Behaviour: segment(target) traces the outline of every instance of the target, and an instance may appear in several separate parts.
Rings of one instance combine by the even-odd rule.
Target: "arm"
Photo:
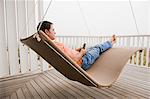
[[[80,66],[82,62],[82,58],[84,54],[85,56],[86,50],[85,49],[81,49],[80,53],[75,56],[76,57],[70,57]]]

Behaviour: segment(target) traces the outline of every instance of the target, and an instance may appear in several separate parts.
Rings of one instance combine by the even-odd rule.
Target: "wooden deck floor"
[[[22,82],[22,86],[10,94],[4,97],[4,96],[0,98],[1,99],[51,99],[96,99],[94,98],[99,99],[150,99],[150,68],[138,68],[134,66],[126,66],[123,71],[121,75],[117,81],[112,87],[108,88],[104,88],[100,89],[93,87],[86,86],[77,82],[69,80],[62,75],[54,69],[50,70],[38,75],[38,76],[23,83]]]

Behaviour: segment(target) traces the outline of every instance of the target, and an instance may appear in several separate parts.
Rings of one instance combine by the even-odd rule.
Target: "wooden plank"
[[[11,75],[3,77],[0,78],[0,82],[1,82],[14,79],[25,77],[35,75],[37,75],[41,73],[42,72],[38,70],[36,71],[32,71],[20,74],[15,75]]]
[[[25,97],[23,93],[21,88],[20,88],[16,91],[18,99],[25,99]]]
[[[112,86],[112,87],[108,89],[114,92],[118,93],[124,96],[128,99],[128,98],[135,99],[140,98],[136,96],[126,92],[122,90],[115,88],[117,87]]]
[[[40,77],[36,78],[35,77],[35,81],[41,88],[49,97],[49,98],[56,99],[57,98],[54,93],[45,86],[39,79]]]
[[[120,86],[118,87],[124,89],[122,90],[127,89],[127,91],[131,93],[132,94],[137,95],[135,96],[141,97],[145,99],[146,98],[147,99],[147,98],[143,96],[143,95],[138,93],[133,90],[132,90],[127,87],[123,85],[117,85],[116,83],[116,86]]]
[[[145,81],[137,79],[133,77],[130,77],[124,76],[118,80],[120,81],[118,82],[126,82],[126,80],[129,84],[130,83],[134,86],[136,86],[145,90],[149,90],[150,92],[150,82]]]
[[[109,90],[107,91],[107,89],[97,89],[96,91],[93,90],[91,92],[93,94],[92,92],[96,93],[97,92],[97,90],[102,90],[106,92],[109,93],[109,96],[119,97],[120,98],[124,97],[114,92],[113,92]],[[100,95],[99,97],[106,98],[107,95],[107,98],[110,98],[110,97],[108,97],[108,95],[105,94],[99,93]],[[54,74],[58,74],[58,72],[55,71],[54,69],[52,72],[54,71]],[[89,86],[87,90],[90,90],[90,87]],[[82,84],[81,83],[79,87],[81,88],[81,86]],[[62,75],[60,73],[58,77]],[[61,77],[61,79],[65,77]],[[110,91],[111,93],[109,93]],[[113,95],[112,93],[114,93]],[[105,97],[104,96],[105,95]],[[50,72],[51,73],[51,72]],[[64,80],[64,79],[63,79]],[[74,84],[75,85],[75,84]],[[82,86],[83,87],[83,86]],[[82,89],[83,89],[83,88]],[[84,90],[83,90],[84,91]],[[108,92],[109,91],[109,92]],[[112,94],[112,95],[111,95]],[[94,95],[93,95],[94,96]],[[103,97],[102,97],[103,96]]]
[[[52,76],[46,73],[45,74],[46,76],[55,83],[63,89],[63,90],[68,91],[69,95],[68,98],[71,98],[69,97],[74,98],[76,98],[73,96],[79,96],[77,97],[79,98],[83,98],[82,95],[83,94],[79,94],[77,95],[77,93],[76,93],[72,90],[73,88],[73,86],[71,90],[71,88],[68,87],[71,85],[64,83],[63,79],[60,83],[57,79],[56,77],[55,80]],[[81,92],[78,93],[83,93],[80,91],[81,90],[77,90]]]
[[[136,72],[132,71],[134,72],[131,71],[129,72],[125,72],[125,74],[120,76],[123,77],[128,77],[136,79],[139,81],[142,81],[148,83],[150,82],[149,75],[141,73]],[[131,73],[132,73],[132,74],[131,75]]]
[[[150,89],[146,89],[146,87],[144,88],[139,87],[141,86],[137,86],[137,84],[133,84],[135,83],[128,80],[125,80],[124,78],[124,82],[120,82],[118,83],[125,84],[127,85],[125,86],[130,86],[130,87],[138,92],[144,94],[142,95],[149,96],[150,98]],[[144,83],[143,82],[143,84],[144,84]]]
[[[23,92],[23,94],[24,94],[26,99],[33,99],[33,97],[29,90],[28,89],[26,85],[25,85],[21,88]]]
[[[27,81],[38,76],[39,75],[31,75],[27,76],[21,76],[17,78],[14,78],[10,79],[12,78],[0,81],[0,88],[5,88],[6,87],[15,85],[26,82]]]
[[[103,89],[104,91],[109,93],[110,94],[111,94],[116,97],[120,99],[124,99],[127,98],[127,97],[117,92],[115,92],[107,88]]]
[[[112,99],[116,99],[119,98],[115,96],[111,94],[110,94],[102,89],[96,88],[97,87],[92,87],[92,88],[94,91],[95,93],[95,91],[108,96],[108,97]]]
[[[128,84],[125,84],[120,82],[118,83],[117,81],[116,85],[122,87],[126,87],[128,90],[138,94],[139,95],[145,98],[149,97],[148,96],[147,94],[143,93],[139,90],[135,88],[135,87]]]
[[[129,99],[130,98],[133,99],[131,98],[136,99],[145,99],[145,98],[137,94],[132,92],[133,91],[129,91],[127,88],[123,88],[119,86],[114,85],[112,86],[115,90],[116,88],[120,93],[120,91],[127,95],[128,97],[129,95]]]
[[[24,85],[22,84],[17,84],[17,85],[5,87],[6,88],[0,88],[0,96],[9,94],[15,91]]]
[[[56,89],[58,88],[54,86],[56,85],[50,84],[50,83],[44,75],[42,78],[42,75],[39,79],[48,89],[49,87],[49,91],[50,90],[54,93],[57,98],[67,98],[59,91],[61,90]]]
[[[16,92],[15,92],[11,95],[11,99],[18,99]]]
[[[67,87],[68,85],[72,86],[71,89],[73,90],[74,87],[74,91],[77,92],[79,93],[77,94],[81,94],[82,93],[84,97],[91,96],[89,97],[100,98],[111,98],[107,96],[107,95],[99,93],[98,92],[91,89],[91,87],[88,87],[84,85],[77,82],[76,82],[69,80],[55,70],[47,72],[50,74],[48,75],[53,75],[54,78],[58,80],[60,80],[60,82],[64,82],[65,86],[67,83]]]
[[[41,97],[41,98],[46,99],[48,99],[49,98],[46,93],[42,90],[34,80],[31,80],[30,82],[36,91]]]
[[[55,83],[50,80],[47,76],[43,75],[41,76],[50,84],[60,92],[58,93],[62,93],[58,95],[61,95],[61,97],[67,98],[67,94],[68,95],[66,91],[64,90],[59,86]]]
[[[42,99],[39,94],[38,94],[34,88],[30,83],[31,82],[26,82],[26,85],[32,95],[35,99]]]
[[[0,97],[0,99],[10,99],[10,96],[3,96],[5,97]]]

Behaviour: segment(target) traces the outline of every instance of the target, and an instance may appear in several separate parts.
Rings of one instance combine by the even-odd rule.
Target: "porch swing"
[[[77,81],[85,85],[90,86],[101,88],[102,87],[108,87],[110,86],[116,81],[120,74],[124,66],[131,56],[136,52],[141,50],[142,49],[132,48],[112,48],[103,53],[96,61],[91,67],[91,68],[86,71],[79,67],[77,63],[75,62],[58,48],[57,47],[51,40],[43,31],[39,30],[42,23],[42,21],[39,27],[38,32],[29,37],[20,40],[23,43],[29,47],[42,57],[45,60],[50,64],[58,71],[70,80]],[[45,16],[47,12],[47,10],[43,18],[43,20]],[[49,5],[47,9],[49,8],[50,4]]]

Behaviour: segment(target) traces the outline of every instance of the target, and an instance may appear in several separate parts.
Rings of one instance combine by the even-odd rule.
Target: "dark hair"
[[[40,31],[41,29],[44,33],[46,28],[48,31],[51,27],[52,24],[54,24],[48,21],[42,21],[40,22],[39,23],[37,27],[37,31],[39,29]],[[42,22],[42,24],[40,23]],[[40,27],[40,29],[38,28]],[[41,25],[42,26],[40,26],[40,25]]]

